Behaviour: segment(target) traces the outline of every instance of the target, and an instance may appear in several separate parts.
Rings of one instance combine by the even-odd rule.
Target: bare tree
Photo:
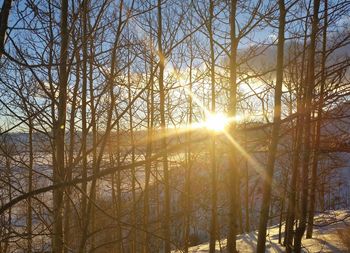
[[[162,0],[158,0],[157,11],[158,22],[157,39],[158,48],[159,64],[159,75],[158,79],[159,89],[159,95],[160,99],[159,103],[160,109],[160,119],[162,139],[163,159],[163,164],[164,188],[164,219],[163,223],[164,229],[164,239],[165,237],[164,246],[164,250],[166,253],[170,253],[171,249],[170,241],[171,239],[171,233],[170,226],[171,222],[170,209],[170,195],[169,176],[168,159],[168,155],[166,151],[167,147],[166,129],[165,108],[165,96],[166,98],[164,83],[165,56],[162,45],[162,36],[163,32],[162,27]]]
[[[310,200],[308,220],[306,238],[312,238],[314,217],[315,212],[316,200],[317,170],[318,172],[319,155],[321,140],[321,135],[322,115],[324,103],[324,94],[326,78],[325,68],[327,56],[326,57],[327,43],[327,38],[328,16],[328,1],[324,0],[324,12],[323,33],[321,68],[320,86],[320,91],[317,112],[317,119],[315,123],[316,132],[315,135],[315,141],[313,150],[312,163],[312,177],[310,193]]]
[[[61,19],[60,26],[61,38],[60,61],[59,90],[59,97],[57,111],[58,117],[57,121],[54,125],[54,129],[55,151],[56,150],[54,168],[54,182],[59,183],[63,182],[66,176],[65,169],[65,134],[66,114],[67,92],[67,83],[68,75],[67,70],[68,48],[69,33],[68,32],[68,0],[61,0]],[[63,189],[57,189],[53,191],[54,214],[53,235],[53,252],[58,253],[63,252],[64,245],[63,236]]]
[[[281,121],[281,98],[282,94],[283,74],[284,50],[285,32],[286,14],[287,10],[286,9],[284,0],[279,0],[279,18],[278,41],[277,55],[276,72],[276,81],[274,103],[274,118],[272,130],[271,141],[269,147],[267,165],[266,170],[266,174],[264,174],[263,189],[263,196],[261,208],[259,224],[258,237],[257,252],[265,252],[266,232],[269,213],[270,204],[271,200],[271,190],[273,186],[273,175],[278,144]]]
[[[230,182],[232,183],[230,192],[231,196],[230,203],[230,219],[229,232],[227,241],[228,247],[228,252],[232,253],[237,251],[236,248],[236,237],[238,230],[238,226],[237,222],[238,214],[237,216],[238,210],[237,209],[240,196],[238,195],[239,181],[239,174],[237,166],[237,149],[232,145],[230,152],[230,166],[231,171],[230,175],[231,179]],[[237,110],[237,66],[237,48],[239,39],[236,36],[236,20],[237,0],[231,0],[230,7],[230,71],[230,93],[229,116],[235,119]],[[235,137],[235,125],[234,120],[230,128],[230,134]]]
[[[216,149],[216,138],[214,134],[210,137],[210,143],[211,175],[211,201],[210,232],[210,236],[209,253],[215,253],[217,235],[218,235],[217,231],[218,227],[217,220],[217,172]],[[207,27],[209,36],[210,54],[210,72],[211,94],[211,103],[210,112],[215,115],[216,109],[216,94],[215,63],[214,40],[213,28],[214,16],[214,1],[210,0],[209,5],[209,18],[207,22]]]
[[[12,0],[4,0],[1,10],[0,17],[1,15],[0,26],[0,59],[4,51],[4,47],[6,34],[6,31],[8,27],[8,22],[10,10],[11,8]]]
[[[294,244],[294,248],[295,252],[301,252],[301,241],[306,228],[308,203],[308,193],[309,189],[308,184],[308,179],[309,173],[308,171],[310,154],[311,150],[310,145],[311,123],[311,103],[315,82],[315,58],[316,42],[316,38],[318,31],[318,24],[319,20],[318,15],[319,10],[320,2],[319,0],[315,0],[313,6],[313,14],[311,35],[310,42],[308,58],[308,68],[306,84],[305,91],[305,107],[303,113],[305,117],[304,132],[304,147],[302,161],[302,178],[303,180],[301,186],[302,190],[301,195],[301,213],[300,222],[295,234]]]

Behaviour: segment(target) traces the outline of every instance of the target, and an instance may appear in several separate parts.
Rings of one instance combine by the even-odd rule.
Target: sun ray
[[[243,148],[226,130],[222,132],[225,136],[236,149],[238,151],[243,155],[243,157],[247,159],[247,161],[252,167],[263,179],[263,180],[267,180],[269,183],[274,185],[275,184],[267,175],[264,167]],[[275,192],[278,192],[278,188],[280,187],[275,187],[277,188],[273,188],[274,193]]]
[[[236,150],[240,152],[241,156],[242,154],[244,158],[247,159],[248,163],[252,165],[252,166],[258,173],[264,177],[266,177],[266,174],[264,169],[260,163],[254,158],[235,140],[227,131],[223,131],[224,135],[235,148]]]
[[[233,117],[228,117],[220,112],[216,114],[209,111],[202,103],[195,94],[184,85],[182,85],[186,93],[191,96],[192,100],[195,104],[199,106],[204,113],[206,119],[201,122],[197,123],[192,123],[191,125],[187,125],[177,128],[175,132],[171,131],[167,133],[167,136],[170,136],[174,134],[179,134],[198,129],[205,128],[216,133],[223,133],[227,139],[234,147],[247,161],[255,170],[255,171],[265,179],[267,179],[266,173],[264,167],[243,148],[231,135],[226,128],[228,128],[231,123],[242,121],[244,117],[238,114]],[[162,138],[159,135],[158,138]]]

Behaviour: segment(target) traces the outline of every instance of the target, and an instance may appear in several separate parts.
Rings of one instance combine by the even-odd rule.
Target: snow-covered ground
[[[346,227],[346,226],[350,226],[350,210],[338,210],[325,213],[327,214],[318,215],[315,219],[315,227],[313,237],[312,239],[303,239],[302,243],[304,252],[309,252],[313,253],[318,252],[325,252],[344,253],[349,252],[347,248],[343,244],[339,238],[337,231]],[[238,235],[237,246],[239,252],[255,252],[257,240],[257,231],[246,234]],[[268,228],[266,247],[266,252],[285,252],[285,248],[278,243],[278,233],[279,229],[278,226],[273,226]],[[209,252],[209,243],[198,245],[190,248],[189,252],[195,253],[205,252]],[[216,252],[226,252],[226,239],[218,241],[216,247]],[[176,251],[176,253],[180,253],[182,251]]]

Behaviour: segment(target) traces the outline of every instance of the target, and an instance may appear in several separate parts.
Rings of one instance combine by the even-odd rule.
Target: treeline
[[[305,233],[307,238],[312,238],[314,213],[333,206],[324,200],[331,195],[331,177],[341,165],[338,159],[325,152],[325,122],[329,122],[337,108],[347,108],[349,85],[350,2],[339,0],[259,0],[255,1],[223,0],[178,1],[174,0],[16,0],[3,0],[0,24],[0,203],[0,253],[22,250],[29,252],[170,252],[174,250],[188,251],[189,247],[202,241],[199,234],[210,240],[210,253],[215,252],[216,240],[227,238],[227,252],[237,252],[236,234],[258,229],[257,252],[265,252],[267,224],[277,215],[286,232],[280,232],[280,241],[288,252],[301,252],[301,241]],[[202,124],[209,114],[224,113],[232,120],[222,133],[207,131]],[[338,119],[346,122],[349,116],[343,112]],[[338,130],[337,136],[345,136],[348,130]],[[332,154],[337,146],[330,145]],[[257,215],[252,214],[251,209],[258,210]]]

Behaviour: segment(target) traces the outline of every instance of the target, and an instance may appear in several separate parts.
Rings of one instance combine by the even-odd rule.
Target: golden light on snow
[[[223,114],[219,113],[217,114],[209,114],[207,117],[206,121],[204,122],[204,126],[208,129],[217,132],[224,131],[226,127],[229,123],[230,121],[228,117]]]

